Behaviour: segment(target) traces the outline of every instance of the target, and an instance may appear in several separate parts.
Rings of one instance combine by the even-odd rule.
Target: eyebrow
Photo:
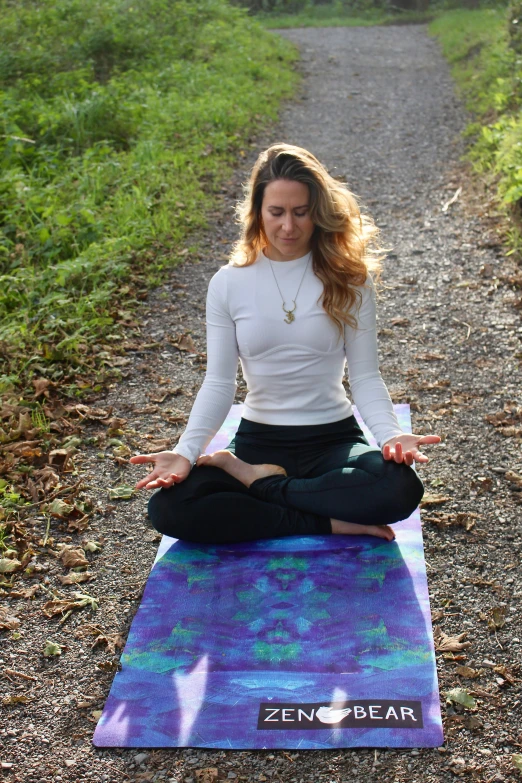
[[[269,204],[268,209],[284,209],[284,207],[276,205],[270,205]],[[297,206],[292,209],[300,209],[309,208],[309,204],[304,204],[306,205]]]

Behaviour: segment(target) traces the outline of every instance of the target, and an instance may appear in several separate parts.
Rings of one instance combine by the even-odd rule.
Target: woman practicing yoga
[[[158,490],[149,500],[149,515],[156,530],[173,537],[194,542],[225,543],[293,535],[366,534],[392,540],[395,536],[390,525],[411,515],[423,495],[423,485],[411,465],[429,461],[418,447],[441,441],[437,435],[419,436],[402,432],[378,366],[374,286],[370,273],[378,273],[382,251],[374,242],[379,231],[370,217],[361,214],[355,195],[333,177],[311,153],[293,145],[275,144],[260,155],[252,171],[244,201],[237,207],[243,231],[228,264],[220,268],[210,280],[207,297],[207,371],[183,434],[174,450],[131,457],[132,464],[153,463],[153,471],[135,487]],[[241,420],[235,436],[227,448],[205,456],[204,451],[226,418],[235,397],[238,359],[248,387]],[[355,418],[342,382],[346,364],[352,398],[380,448],[370,448]]]

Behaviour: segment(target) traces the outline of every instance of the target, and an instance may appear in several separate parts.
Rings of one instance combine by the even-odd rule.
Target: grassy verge
[[[132,313],[149,288],[196,245],[197,230],[206,224],[205,215],[216,203],[218,192],[254,131],[275,118],[280,100],[294,89],[297,77],[291,66],[298,51],[224,0],[93,0],[89,4],[79,0],[0,0],[0,159],[0,574],[0,590],[10,586],[34,555],[49,546],[51,523],[67,524],[69,532],[82,532],[93,509],[77,478],[73,456],[83,442],[83,420],[104,419],[111,434],[119,434],[117,421],[83,403],[110,377],[115,379],[140,331]],[[40,541],[23,526],[37,514],[45,532]],[[114,456],[124,462],[128,447]]]
[[[475,118],[464,131],[470,142],[467,156],[476,172],[480,174],[489,189],[495,196],[502,214],[506,217],[508,252],[519,255],[522,251],[522,61],[510,46],[507,9],[483,9],[473,11],[461,10],[444,13],[430,24],[428,32],[439,40],[443,51],[449,62],[461,96]]]
[[[193,229],[202,226],[216,190],[254,128],[274,117],[279,100],[290,92],[296,78],[289,66],[297,55],[288,44],[271,35],[241,9],[230,7],[222,0],[174,0],[169,5],[160,0],[95,0],[87,5],[79,0],[24,0],[16,4],[1,0],[0,83],[2,177],[0,181],[0,391],[22,390],[33,377],[46,377],[76,395],[83,383],[76,383],[77,375],[103,366],[104,340],[118,341],[122,324],[131,323],[134,302],[165,266],[174,264]]]

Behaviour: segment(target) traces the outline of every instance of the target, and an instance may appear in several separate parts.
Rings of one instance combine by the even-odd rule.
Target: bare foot
[[[201,455],[196,461],[196,466],[207,465],[219,467],[236,478],[248,488],[253,481],[266,476],[278,474],[286,476],[286,471],[281,466],[269,464],[263,464],[253,465],[243,461],[227,450],[219,450],[209,455]]]
[[[396,536],[392,528],[387,525],[362,525],[343,521],[331,518],[332,534],[353,535],[368,535],[382,538],[388,541],[394,540]]]

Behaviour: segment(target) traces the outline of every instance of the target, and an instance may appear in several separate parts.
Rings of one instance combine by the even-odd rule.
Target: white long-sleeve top
[[[375,293],[371,278],[361,287],[362,301],[357,316],[357,329],[345,325],[343,339],[321,305],[323,282],[313,273],[311,254],[291,261],[270,261],[262,252],[255,263],[246,267],[222,266],[211,279],[208,288],[206,308],[207,340],[207,368],[205,378],[194,402],[185,431],[173,451],[187,458],[193,465],[222,425],[234,401],[239,360],[248,390],[244,404],[242,417],[251,421],[274,425],[310,425],[334,422],[350,416],[353,410],[342,382],[346,366],[351,393],[356,406],[380,446],[391,438],[402,433],[390,397],[379,370],[377,347]],[[285,299],[286,310],[291,309],[301,281],[294,322],[286,323],[281,298],[274,276]]]

